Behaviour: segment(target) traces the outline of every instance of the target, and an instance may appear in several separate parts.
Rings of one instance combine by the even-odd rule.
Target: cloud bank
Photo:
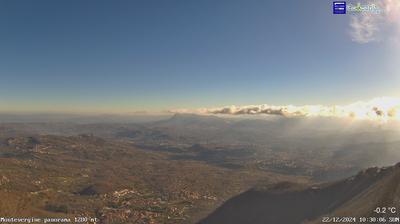
[[[258,105],[236,106],[229,106],[218,108],[205,108],[192,111],[193,110],[175,110],[170,112],[181,113],[196,113],[203,114],[226,115],[275,115],[289,117],[340,117],[345,118],[345,117],[357,119],[380,120],[386,121],[393,119],[400,120],[400,99],[385,97],[381,97],[366,101],[361,101],[346,105],[334,105],[330,106],[318,105],[306,105],[302,106],[288,105],[272,105],[266,104]]]
[[[370,4],[368,5],[374,4],[380,11],[379,13],[367,12],[357,12],[352,15],[350,19],[350,35],[353,41],[361,44],[368,43],[374,41],[394,41],[398,42],[397,38],[399,37],[400,31],[400,0],[380,0],[382,1],[368,2],[362,4]]]

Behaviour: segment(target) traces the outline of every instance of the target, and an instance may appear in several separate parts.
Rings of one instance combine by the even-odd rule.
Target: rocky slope
[[[273,223],[277,224],[322,223],[322,217],[342,217],[346,216],[353,217],[358,221],[360,217],[369,217],[396,216],[396,214],[377,214],[373,211],[378,207],[395,207],[400,208],[400,163],[394,166],[383,168],[370,168],[365,170],[350,178],[332,183],[308,186],[288,182],[284,182],[267,186],[254,188],[245,192],[238,196],[231,199],[206,218],[199,223],[204,224],[232,224],[247,223],[258,224]]]

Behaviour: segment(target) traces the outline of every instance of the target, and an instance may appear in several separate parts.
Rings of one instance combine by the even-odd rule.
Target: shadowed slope
[[[242,223],[263,224],[267,223],[284,224],[295,224],[307,222],[307,220],[315,220],[309,223],[320,223],[320,216],[327,214],[342,216],[342,215],[361,216],[370,214],[376,206],[385,206],[394,205],[399,195],[400,166],[397,165],[393,167],[380,169],[378,168],[371,168],[363,171],[351,178],[333,183],[314,186],[307,186],[287,182],[260,188],[254,188],[228,201],[208,217],[200,222],[202,224],[236,224]]]

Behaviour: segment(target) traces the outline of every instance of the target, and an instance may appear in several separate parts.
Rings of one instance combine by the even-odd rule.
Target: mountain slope
[[[331,183],[314,186],[307,186],[286,182],[259,188],[255,188],[227,201],[227,202],[206,218],[199,223],[203,224],[232,224],[247,223],[258,224],[273,223],[278,224],[321,223],[321,216],[332,216],[339,217],[344,216],[361,217],[374,215],[373,210],[378,207],[400,206],[400,163],[394,166],[387,168],[370,168],[361,172],[355,176],[344,180]]]

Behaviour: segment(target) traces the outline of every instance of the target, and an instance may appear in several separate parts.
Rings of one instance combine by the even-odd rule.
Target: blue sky
[[[161,111],[175,108],[191,108],[269,103],[274,104],[331,104],[346,103],[378,96],[399,96],[400,70],[396,64],[399,60],[398,47],[388,41],[373,41],[366,43],[359,43],[351,36],[350,15],[332,15],[332,1],[310,0],[296,1],[216,0],[192,1],[184,0],[100,1],[96,0],[40,1],[1,0],[0,5],[0,111],[26,111],[103,112]]]

